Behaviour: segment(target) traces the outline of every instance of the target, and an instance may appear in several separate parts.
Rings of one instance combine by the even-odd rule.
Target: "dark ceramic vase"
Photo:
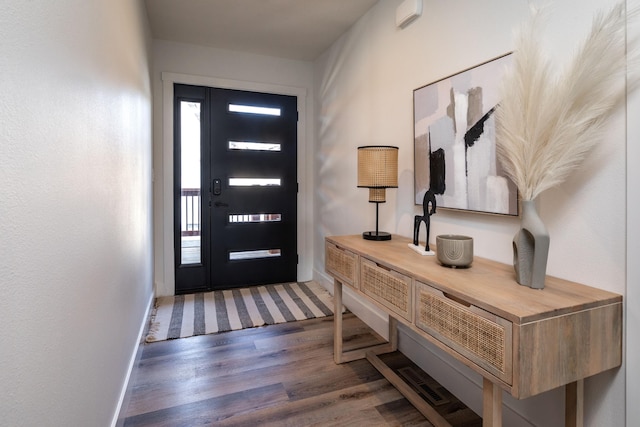
[[[521,203],[522,208],[521,223],[521,228],[516,234],[513,240],[514,264],[517,282],[521,285],[530,287],[536,289],[543,289],[545,284],[546,270],[549,249],[550,239],[548,232],[538,214],[534,200],[523,200]]]

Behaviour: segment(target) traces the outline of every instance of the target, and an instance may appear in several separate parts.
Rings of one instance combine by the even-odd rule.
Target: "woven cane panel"
[[[411,278],[402,275],[398,273],[393,273],[377,266],[376,264],[364,259],[361,263],[360,290],[388,308],[401,315],[407,320],[411,320],[410,316],[411,304]]]
[[[336,276],[341,280],[354,287],[357,287],[357,255],[339,248],[334,245],[327,243],[326,246],[326,257],[325,255],[326,270],[331,274]]]
[[[453,347],[459,350],[462,349],[473,360],[478,360],[494,368],[499,377],[510,380],[510,363],[507,359],[508,332],[505,327],[452,302],[445,298],[425,291],[421,288],[419,292],[419,298],[416,316],[416,324],[423,330],[436,333]]]
[[[358,148],[358,187],[381,188],[398,188],[398,147],[390,146],[363,146]]]

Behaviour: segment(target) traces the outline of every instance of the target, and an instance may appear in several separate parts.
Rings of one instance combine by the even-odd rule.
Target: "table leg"
[[[565,386],[565,426],[570,427],[582,427],[584,424],[584,381],[583,379],[570,383]]]
[[[391,347],[391,352],[398,350],[398,321],[396,318],[389,316],[389,336],[388,341]]]
[[[343,340],[342,334],[342,325],[343,321],[342,314],[342,283],[335,279],[334,280],[334,362],[338,364],[342,363]]]
[[[389,341],[384,343],[367,346],[363,348],[358,348],[344,351],[343,330],[343,316],[342,312],[343,304],[343,283],[334,278],[334,361],[336,365],[366,358],[366,352],[372,352],[375,354],[382,354],[392,352],[397,350],[398,340],[398,320],[389,316]]]
[[[502,427],[502,388],[485,378],[483,380],[483,411],[482,415],[483,419],[483,427]]]

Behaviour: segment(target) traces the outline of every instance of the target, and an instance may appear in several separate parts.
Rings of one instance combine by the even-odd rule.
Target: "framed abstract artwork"
[[[424,195],[430,188],[435,195],[438,208],[518,216],[517,188],[504,174],[496,156],[495,131],[495,111],[499,101],[499,85],[505,70],[512,60],[509,53],[414,90],[414,129],[415,203],[422,205]]]

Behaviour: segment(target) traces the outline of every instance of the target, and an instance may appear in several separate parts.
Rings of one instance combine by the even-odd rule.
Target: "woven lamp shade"
[[[369,202],[385,202],[385,188],[398,188],[398,147],[390,146],[363,146],[358,148],[358,187],[369,188]]]

